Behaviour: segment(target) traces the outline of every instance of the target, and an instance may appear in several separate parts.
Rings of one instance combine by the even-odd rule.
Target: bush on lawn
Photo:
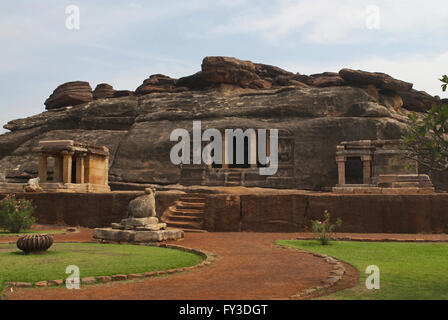
[[[324,220],[322,221],[316,220],[312,222],[312,227],[313,235],[315,239],[318,238],[322,245],[326,245],[330,242],[331,234],[334,232],[335,228],[341,226],[342,222],[343,221],[339,218],[338,218],[335,224],[331,224],[330,221],[330,214],[327,209],[326,211],[325,209],[324,216]]]
[[[16,199],[14,195],[7,195],[4,199],[0,201],[0,229],[4,229],[12,233],[17,233],[23,230],[28,230],[35,221],[34,217],[32,215],[34,211],[34,207],[30,201],[23,199]]]

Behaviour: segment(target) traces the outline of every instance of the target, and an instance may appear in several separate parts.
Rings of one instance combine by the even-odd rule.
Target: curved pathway
[[[206,267],[164,277],[147,278],[143,280],[128,282],[114,282],[100,285],[84,286],[79,290],[69,290],[64,287],[39,289],[23,289],[15,288],[13,292],[6,291],[6,299],[161,299],[165,300],[180,299],[194,300],[211,299],[215,300],[252,299],[262,300],[267,299],[288,299],[299,292],[308,288],[322,285],[321,280],[326,278],[330,273],[332,267],[322,259],[312,255],[292,250],[285,250],[275,245],[275,240],[296,238],[299,234],[265,233],[243,233],[186,233],[186,238],[180,241],[170,243],[192,248],[201,249],[215,254],[219,257],[214,263]],[[343,264],[347,271],[341,280],[333,287],[328,290],[325,294],[353,286],[357,283],[358,277],[357,271],[349,265]],[[61,235],[55,235],[55,241],[92,241],[92,230],[82,229],[80,233]],[[0,239],[0,243],[14,240],[12,239]]]

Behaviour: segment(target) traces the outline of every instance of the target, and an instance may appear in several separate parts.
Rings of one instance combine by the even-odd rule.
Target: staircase
[[[201,228],[203,228],[204,216],[205,198],[200,194],[186,194],[176,201],[174,206],[172,206],[163,214],[162,220],[169,227],[180,229],[185,231],[206,232]]]

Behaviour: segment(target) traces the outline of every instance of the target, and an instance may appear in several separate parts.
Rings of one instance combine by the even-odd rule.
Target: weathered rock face
[[[338,86],[346,85],[346,83],[338,74],[334,73],[326,72],[326,73],[311,75],[307,80],[306,78],[305,83],[311,86],[319,87],[323,87]]]
[[[202,129],[213,128],[223,130],[228,128],[279,129],[279,170],[275,176],[261,179],[257,171],[245,173],[245,186],[257,186],[321,190],[337,184],[337,168],[335,160],[336,146],[342,141],[373,139],[399,139],[405,127],[408,113],[405,106],[416,105],[422,92],[415,95],[415,103],[410,103],[406,96],[415,92],[407,84],[382,74],[375,74],[371,77],[362,73],[361,79],[368,79],[354,84],[350,72],[326,73],[309,76],[294,74],[273,66],[240,62],[235,59],[204,59],[203,70],[197,74],[177,80],[161,75],[155,75],[146,80],[135,96],[130,90],[123,97],[93,100],[68,108],[61,108],[23,119],[11,121],[5,126],[10,132],[0,136],[0,170],[5,172],[7,181],[25,182],[37,175],[37,158],[30,151],[40,140],[61,139],[71,139],[92,144],[106,146],[110,149],[109,176],[112,186],[117,183],[166,184],[183,183],[187,173],[186,168],[171,164],[170,151],[175,142],[170,142],[170,134],[174,129],[184,128],[192,132],[192,120],[202,120]],[[224,169],[213,169],[215,176],[203,179],[211,170],[205,166],[200,166],[197,171],[199,182],[208,185],[224,185],[226,173]],[[159,87],[167,88],[167,92],[155,92],[144,94],[143,87]],[[268,89],[256,89],[255,81],[262,81]],[[219,81],[225,82],[229,88],[224,91]],[[385,79],[386,85],[377,79]]]
[[[203,60],[202,67],[203,78],[208,82],[213,83],[225,83],[239,85],[242,87],[249,87],[254,80],[261,80],[255,72],[257,67],[251,62],[238,60],[234,58],[220,57],[207,57]]]
[[[45,102],[46,110],[55,109],[68,106],[76,105],[92,101],[93,99],[92,90],[88,82],[80,81],[76,81],[72,82],[69,82],[57,87],[53,93]]]
[[[104,83],[98,85],[97,86],[93,92],[93,98],[96,99],[110,98],[114,97],[114,93],[115,91],[111,85]]]
[[[438,99],[430,95],[423,91],[418,91],[413,89],[407,92],[400,93],[401,97],[402,97],[404,106],[407,110],[419,112],[424,112],[430,110],[433,104],[443,103]]]
[[[346,69],[342,69],[339,73],[342,78],[348,82],[361,85],[374,85],[381,89],[393,91],[397,92],[404,91],[408,91],[412,89],[413,85],[409,83],[395,79],[386,74],[382,73],[375,73],[367,72],[359,70]]]
[[[143,84],[136,89],[136,94],[143,95],[152,93],[163,92],[172,92],[175,87],[177,80],[161,74],[157,74],[155,75],[151,75],[148,79],[144,80]]]

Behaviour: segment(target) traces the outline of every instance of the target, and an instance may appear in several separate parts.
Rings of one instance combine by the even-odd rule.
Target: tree
[[[441,105],[433,105],[431,109],[422,117],[418,116],[414,113],[408,117],[410,121],[409,126],[402,137],[402,146],[407,152],[408,157],[416,161],[421,166],[431,171],[444,171],[448,170],[448,105],[443,104]],[[442,89],[445,93],[448,87],[448,76],[444,75],[440,80],[442,83]]]

